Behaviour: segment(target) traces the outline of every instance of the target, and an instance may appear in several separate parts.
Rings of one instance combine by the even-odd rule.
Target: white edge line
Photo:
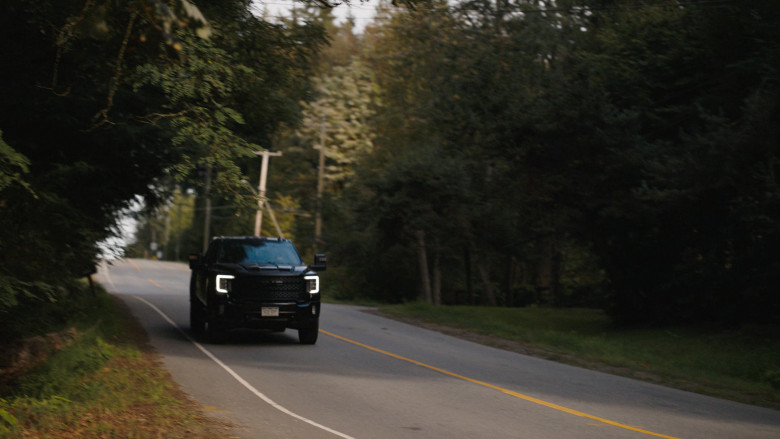
[[[111,289],[111,291],[117,291],[112,279],[109,273],[108,264],[107,260],[102,260],[101,264],[99,268],[99,273],[100,273],[105,276],[105,277],[110,285]]]
[[[258,390],[249,383],[228,366],[225,364],[212,353],[191,337],[163,312],[153,304],[138,296],[132,296],[142,302],[151,308],[176,329],[194,345],[208,357],[222,368],[242,385],[256,396],[274,408],[292,417],[337,436],[346,439],[356,439],[348,435],[332,429],[318,423],[295,413],[280,405]]]

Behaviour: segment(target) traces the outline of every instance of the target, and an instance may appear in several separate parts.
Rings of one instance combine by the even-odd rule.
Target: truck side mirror
[[[190,269],[193,269],[201,265],[202,261],[202,254],[198,254],[194,253],[189,255],[189,265]]]
[[[310,265],[309,268],[315,271],[325,271],[326,269],[327,257],[325,254],[316,254],[314,258],[314,264]]]

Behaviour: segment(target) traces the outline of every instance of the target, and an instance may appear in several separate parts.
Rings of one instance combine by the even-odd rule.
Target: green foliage
[[[609,146],[604,155],[583,158],[591,163],[610,163],[604,174],[612,187],[599,187],[587,209],[590,226],[586,232],[597,247],[615,292],[614,315],[623,322],[661,322],[700,319],[728,322],[773,319],[780,304],[772,298],[769,285],[777,285],[777,259],[764,251],[777,243],[777,222],[753,223],[756,212],[761,218],[776,217],[776,183],[764,163],[774,163],[778,145],[766,141],[765,117],[776,115],[777,91],[759,79],[767,67],[778,62],[776,55],[756,58],[762,40],[777,48],[778,33],[764,24],[777,18],[776,7],[760,8],[760,20],[741,6],[728,7],[624,9],[615,11],[609,26],[580,61],[590,71],[589,80],[606,98],[592,123],[615,134],[601,142]],[[739,52],[716,35],[727,14],[737,24],[730,29],[752,29],[755,39],[739,32],[731,36],[744,46]],[[762,104],[761,117],[753,109],[759,100]],[[761,260],[753,259],[754,252],[761,253]],[[749,265],[753,274],[741,270]]]
[[[0,312],[6,312],[23,301],[28,301],[37,299],[44,302],[55,302],[57,296],[55,290],[52,286],[42,282],[23,282],[13,277],[7,276],[0,276]]]
[[[208,427],[194,406],[181,398],[174,384],[155,359],[142,352],[143,347],[137,344],[135,329],[128,321],[129,317],[104,290],[98,289],[98,295],[87,294],[75,296],[80,300],[66,302],[66,306],[43,306],[24,316],[33,323],[44,323],[57,310],[65,318],[55,324],[49,319],[44,329],[39,324],[28,337],[48,331],[46,338],[52,340],[37,367],[26,370],[9,383],[6,376],[0,377],[0,437],[58,437],[76,434],[85,437],[214,437],[214,432],[204,432]]]
[[[776,391],[780,391],[780,370],[776,369],[771,369],[766,372],[766,378],[770,384]]]
[[[163,113],[171,118],[152,114],[148,120],[177,132],[175,143],[185,155],[171,171],[177,178],[175,185],[197,191],[191,227],[169,237],[169,244],[176,240],[176,252],[165,251],[164,257],[181,259],[189,253],[201,251],[203,243],[206,189],[204,184],[207,166],[212,176],[208,197],[211,201],[210,236],[252,234],[257,203],[253,189],[258,179],[260,161],[252,151],[275,148],[282,127],[291,126],[298,120],[301,100],[309,94],[309,73],[315,61],[314,56],[325,41],[321,23],[291,23],[287,26],[272,25],[251,15],[247,6],[204,6],[204,13],[220,17],[213,39],[192,45],[193,55],[187,57],[187,66],[175,66],[176,56],[171,63],[155,63],[143,67],[161,74],[149,80],[145,74],[137,76],[139,91],[156,90],[177,97],[177,103]],[[289,174],[277,168],[286,157],[273,158],[268,187],[272,206],[279,210],[278,202],[291,206],[298,204],[297,188],[289,185]],[[144,210],[134,254],[147,255],[152,234],[159,242],[163,237],[166,212],[171,213],[171,208]],[[276,209],[277,219],[289,223],[282,226],[285,236],[294,236],[297,225],[293,225],[287,213]],[[189,85],[178,82],[179,75],[189,75],[190,68],[200,72]],[[267,214],[263,223],[263,233],[277,234]],[[213,80],[222,85],[217,88],[206,85]],[[172,189],[174,182],[165,181]]]
[[[18,184],[29,189],[29,185],[23,180],[22,175],[28,173],[30,161],[23,155],[17,152],[2,140],[2,131],[0,131],[0,191],[13,184]]]
[[[23,0],[0,5],[0,25],[15,37],[0,42],[0,55],[4,60],[0,80],[0,118],[4,123],[0,151],[0,313],[20,303],[20,297],[50,299],[62,281],[91,273],[101,249],[95,244],[115,234],[120,214],[141,199],[149,212],[167,204],[175,181],[187,189],[201,189],[197,172],[209,166],[213,174],[210,196],[236,206],[235,213],[257,202],[244,180],[255,150],[262,149],[282,122],[295,123],[300,98],[308,92],[307,77],[310,59],[324,41],[320,26],[298,25],[287,27],[268,24],[250,14],[250,2],[215,2],[201,9],[186,1],[141,0],[115,3]],[[183,254],[193,251],[187,244]]]
[[[251,151],[264,148],[283,151],[269,175],[269,197],[283,207],[277,215],[305,253],[314,246],[312,235],[322,117],[327,118],[326,143],[325,239],[341,294],[400,301],[419,296],[430,285],[432,302],[506,305],[601,306],[622,324],[660,324],[699,319],[733,325],[752,320],[777,323],[780,262],[776,249],[780,243],[777,124],[780,59],[779,6],[771,2],[646,2],[558,1],[553,12],[542,2],[420,2],[417,7],[383,8],[381,19],[360,39],[347,26],[336,30],[331,14],[306,7],[301,13],[311,25],[268,23],[251,15],[248,1],[208,3],[192,26],[177,27],[169,14],[145,14],[143,7],[162,3],[142,0],[124,6],[24,1],[1,6],[0,24],[25,44],[0,44],[3,68],[2,102],[3,140],[0,144],[0,247],[0,307],[12,306],[23,296],[48,297],[58,279],[82,276],[94,262],[97,242],[110,234],[119,212],[140,195],[151,213],[141,234],[158,240],[173,229],[179,256],[201,249],[206,196],[216,208],[209,234],[248,234],[257,202],[246,182],[257,181],[259,161]],[[154,217],[166,209],[176,186],[197,192],[189,222],[190,211],[170,214],[174,227]],[[209,194],[203,184],[207,168],[213,175]],[[329,37],[328,59],[316,57]]]
[[[403,238],[408,249],[404,260],[416,259],[420,242],[409,238],[423,231],[434,285],[439,277],[449,284],[440,287],[452,301],[481,301],[511,304],[528,302],[518,297],[538,283],[534,272],[548,262],[531,253],[560,233],[569,211],[555,205],[551,191],[561,184],[523,162],[528,147],[519,140],[536,116],[528,107],[534,105],[544,67],[535,51],[542,49],[528,35],[550,34],[550,44],[555,32],[547,23],[519,19],[516,14],[494,12],[490,5],[476,2],[452,10],[440,3],[427,4],[422,8],[391,16],[386,27],[367,37],[365,56],[376,77],[377,115],[374,121],[376,151],[371,160],[364,161],[364,188],[355,188],[357,198],[376,199],[378,207],[351,206],[371,220],[379,254],[396,239]],[[493,25],[499,22],[512,32],[505,33]],[[404,289],[395,299],[414,293]],[[472,278],[479,278],[480,286],[472,287]],[[368,227],[357,225],[363,236]]]
[[[321,141],[325,141],[325,156],[326,160],[325,177],[331,189],[336,191],[348,183],[354,173],[354,165],[373,150],[373,133],[368,122],[374,115],[371,105],[372,84],[369,70],[358,61],[356,60],[346,66],[336,66],[327,74],[313,80],[316,99],[303,104],[303,120],[297,134],[304,144],[319,150]]]
[[[10,414],[6,409],[0,408],[0,420],[3,422],[0,425],[0,433],[8,433],[14,429],[18,425],[18,421],[16,417]],[[7,401],[0,398],[0,407],[6,406]]]
[[[53,288],[46,284],[17,286],[18,290],[17,300],[12,312],[4,311],[2,315],[4,323],[0,330],[0,338],[7,342],[22,338],[40,335],[65,329],[76,320],[94,317],[96,322],[100,318],[98,310],[112,299],[106,296],[96,299],[86,282],[64,282],[57,288]],[[79,331],[87,327],[78,327]]]
[[[99,390],[83,378],[92,374],[105,365],[107,361],[114,357],[118,352],[116,347],[106,343],[102,338],[88,335],[71,346],[64,352],[56,354],[33,374],[25,377],[14,391],[17,395],[23,395],[28,398],[44,400],[52,395],[60,395],[49,402],[60,403],[96,397]]]
[[[698,320],[730,324],[752,321],[776,322],[780,312],[777,246],[780,235],[777,172],[777,137],[778,5],[761,2],[673,5],[666,2],[559,2],[554,12],[545,11],[537,2],[501,3],[473,1],[451,6],[434,2],[409,11],[385,11],[382,24],[369,29],[362,43],[364,63],[371,68],[374,82],[373,153],[357,164],[354,183],[341,197],[345,212],[335,219],[334,259],[364,273],[350,290],[399,301],[414,296],[419,284],[444,279],[443,297],[456,303],[575,305],[603,306],[619,322],[627,324],[662,324]],[[426,255],[430,280],[418,280],[423,271],[414,261]],[[387,290],[387,282],[400,282],[395,294]],[[365,265],[373,254],[377,263]]]
[[[136,69],[134,87],[136,93],[146,85],[160,91],[165,98],[164,114],[157,113],[145,116],[150,123],[155,124],[163,117],[174,133],[171,139],[172,146],[180,150],[183,160],[175,166],[175,175],[180,182],[187,178],[198,165],[211,167],[217,177],[214,181],[216,190],[225,193],[232,193],[239,197],[243,192],[242,174],[237,164],[238,159],[253,156],[252,151],[260,149],[232,131],[232,126],[245,123],[241,114],[223,103],[240,88],[241,83],[249,80],[254,73],[251,69],[238,63],[225,51],[216,47],[210,41],[191,37],[181,32],[177,38],[184,43],[182,50],[174,55],[180,62],[167,59],[160,60],[154,64],[143,64]]]

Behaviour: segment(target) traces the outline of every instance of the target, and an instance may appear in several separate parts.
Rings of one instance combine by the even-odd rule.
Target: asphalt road
[[[682,439],[753,438],[780,439],[780,412],[693,394],[491,348],[373,315],[358,307],[323,304],[319,340],[315,346],[298,345],[297,332],[273,333],[242,331],[233,333],[223,345],[197,343],[189,332],[188,296],[189,270],[184,264],[128,259],[100,269],[97,279],[111,292],[124,300],[142,323],[169,370],[182,389],[206,407],[207,412],[236,424],[235,435],[242,438],[339,438],[373,439],[396,438],[510,438],[537,439],[678,438]]]

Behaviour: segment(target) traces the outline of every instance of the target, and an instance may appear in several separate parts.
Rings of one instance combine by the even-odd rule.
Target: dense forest
[[[88,274],[103,251],[98,243],[116,234],[121,218],[135,211],[139,228],[127,255],[182,260],[201,249],[207,236],[252,234],[262,149],[282,153],[270,159],[267,199],[279,227],[309,260],[315,249],[328,253],[327,293],[338,298],[500,306],[577,306],[605,308],[620,325],[701,322],[734,325],[749,322],[780,324],[780,138],[780,3],[760,0],[483,0],[451,2],[428,0],[377,4],[376,18],[359,34],[350,22],[338,26],[327,1],[305,2],[286,20],[264,16],[261,3],[247,0],[71,0],[49,1],[15,0],[0,5],[0,18],[6,36],[0,45],[0,316],[42,300],[67,300],[66,283]],[[263,220],[263,235],[277,235],[273,221]]]

